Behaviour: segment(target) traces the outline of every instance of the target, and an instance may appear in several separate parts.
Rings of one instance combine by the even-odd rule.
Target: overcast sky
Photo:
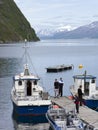
[[[79,27],[79,26],[89,24],[94,21],[98,21],[98,0],[13,0],[15,1],[17,5],[25,16],[30,23],[33,28],[37,31],[41,29],[47,28],[47,29],[51,28],[49,29],[65,28],[69,28],[69,30],[72,26],[72,28]]]

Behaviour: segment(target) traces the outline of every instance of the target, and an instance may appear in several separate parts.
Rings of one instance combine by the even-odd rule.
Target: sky
[[[55,29],[60,29],[62,30],[67,28],[69,30],[88,24],[89,24],[95,21],[98,21],[98,0],[14,0],[17,5],[21,11],[30,23],[33,28],[37,31],[44,29],[52,29],[57,30]]]

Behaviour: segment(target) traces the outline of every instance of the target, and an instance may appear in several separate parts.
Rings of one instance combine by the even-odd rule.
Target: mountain
[[[96,22],[93,22],[90,24],[83,26],[81,26],[75,29],[70,31],[65,31],[67,30],[58,32],[55,31],[53,35],[52,36],[50,35],[44,36],[46,35],[40,35],[42,36],[39,35],[40,38],[45,39],[73,39],[88,38],[98,38],[98,21],[94,21]]]
[[[26,39],[30,41],[38,41],[39,39],[36,34],[34,29],[30,26],[30,24],[19,9],[13,0],[0,0],[0,43],[13,42],[25,41],[23,40]]]
[[[37,35],[42,39],[47,39],[56,38],[57,36],[55,35],[60,35],[58,34],[63,35],[63,33],[68,32],[68,29],[60,30],[62,29],[54,29],[48,28],[50,29],[45,28],[47,29],[42,29],[37,32]]]

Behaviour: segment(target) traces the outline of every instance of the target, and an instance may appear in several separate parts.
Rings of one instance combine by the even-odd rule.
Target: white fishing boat
[[[27,63],[27,46],[25,43],[25,52],[26,64],[24,66],[24,70],[23,72],[18,74],[13,77],[13,87],[11,91],[11,97],[13,105],[13,110],[14,114],[21,116],[41,116],[45,115],[46,111],[47,113],[48,108],[51,104],[50,96],[49,96],[48,92],[45,91],[42,86],[40,86],[39,82],[40,78],[31,73],[29,67]]]
[[[71,111],[66,113],[66,110],[64,108],[60,108],[60,107],[56,105],[56,107],[52,106],[51,109],[50,107],[46,114],[46,117],[49,122],[52,129],[55,130],[84,130],[85,125],[84,124],[77,116],[74,112],[75,111]]]
[[[96,109],[98,108],[98,88],[96,84],[96,76],[90,75],[89,76],[85,70],[85,73],[81,75],[75,75],[73,76],[74,82],[74,84],[70,87],[70,91],[72,95],[75,95],[76,94],[78,89],[81,84],[82,86],[83,98],[85,101],[85,105],[89,107],[89,108]]]

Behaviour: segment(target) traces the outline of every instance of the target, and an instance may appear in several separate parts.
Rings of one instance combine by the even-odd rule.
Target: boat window
[[[22,81],[20,80],[19,79],[18,85],[22,85]]]
[[[89,82],[85,82],[84,91],[85,95],[89,95]]]
[[[37,80],[34,80],[34,85],[37,85]]]
[[[33,88],[33,91],[37,90],[35,89],[37,88]]]
[[[92,79],[91,83],[95,83],[95,81],[96,80]]]

